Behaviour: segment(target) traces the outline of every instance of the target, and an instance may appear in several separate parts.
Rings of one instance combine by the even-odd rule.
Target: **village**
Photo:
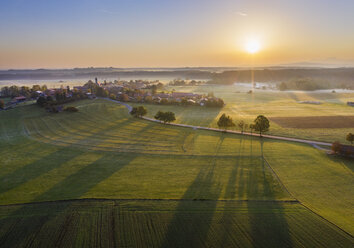
[[[158,80],[153,81],[143,80],[116,80],[108,82],[105,80],[101,84],[96,77],[94,81],[90,80],[82,86],[74,86],[73,88],[61,86],[60,88],[49,88],[45,85],[34,85],[30,88],[25,86],[19,87],[17,86],[3,87],[0,92],[0,97],[5,98],[11,98],[11,100],[3,104],[2,109],[7,109],[12,108],[18,104],[31,101],[35,101],[40,99],[53,104],[61,104],[80,99],[94,99],[98,97],[102,97],[125,102],[131,102],[155,104],[193,106],[220,107],[224,107],[224,101],[220,98],[215,97],[211,92],[207,95],[198,94],[191,92],[166,91],[163,83]]]

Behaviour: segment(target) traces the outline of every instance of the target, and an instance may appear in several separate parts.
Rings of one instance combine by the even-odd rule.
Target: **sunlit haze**
[[[0,30],[1,34],[0,53],[0,69],[21,68],[51,68],[96,67],[173,67],[196,66],[247,66],[251,64],[250,53],[258,53],[254,62],[256,66],[311,63],[328,64],[349,66],[354,64],[354,28],[354,1],[350,0],[335,1],[331,0],[304,0],[294,1],[272,0],[263,1],[247,0],[197,0],[193,1],[131,0],[120,1],[106,0],[44,1],[2,0],[0,11]]]
[[[251,40],[246,43],[245,48],[247,52],[252,54],[256,53],[260,50],[261,46],[259,42],[260,41],[255,40]]]

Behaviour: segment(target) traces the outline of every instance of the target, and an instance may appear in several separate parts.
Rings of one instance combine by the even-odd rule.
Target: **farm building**
[[[89,92],[87,92],[86,95],[89,99],[95,99],[96,97],[96,95]]]
[[[14,97],[11,101],[12,103],[16,103],[25,101],[26,99],[26,97],[22,96],[17,96],[19,97]]]

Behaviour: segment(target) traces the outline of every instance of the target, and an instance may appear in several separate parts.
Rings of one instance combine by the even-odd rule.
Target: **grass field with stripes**
[[[46,247],[54,245],[97,247],[117,246],[138,247],[192,246],[197,247],[271,247],[308,246],[325,247],[332,243],[339,247],[347,247],[353,244],[353,162],[329,157],[321,151],[307,145],[201,130],[169,126],[131,117],[124,106],[104,100],[86,100],[73,103],[80,111],[76,113],[48,113],[36,105],[24,106],[0,113],[0,247],[37,246]]]

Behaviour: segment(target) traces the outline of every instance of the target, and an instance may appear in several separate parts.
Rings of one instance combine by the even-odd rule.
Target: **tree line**
[[[258,115],[252,124],[248,124],[241,120],[237,123],[237,125],[240,129],[242,134],[243,133],[245,129],[250,128],[252,134],[253,130],[259,132],[260,136],[262,136],[262,133],[269,131],[270,125],[269,121],[265,116],[261,115]],[[226,131],[227,128],[236,126],[231,117],[225,114],[225,113],[220,116],[220,117],[217,123],[218,127],[223,129]]]
[[[39,93],[38,95],[37,91],[43,91],[47,90],[47,86],[45,85],[39,86],[41,85],[33,85],[31,88],[27,86],[19,86],[21,87],[14,85],[10,86],[5,86],[1,88],[1,93],[0,95],[3,97],[11,97],[11,98],[20,96],[24,96],[27,98],[34,98],[38,97]]]
[[[161,111],[158,111],[155,115],[154,117],[155,119],[163,122],[164,124],[172,122],[176,120],[175,115],[173,112],[169,111],[165,112]],[[147,113],[147,109],[143,106],[139,106],[137,107],[133,107],[130,113],[132,116],[140,118],[146,115]]]
[[[254,121],[253,123],[248,125],[242,120],[237,124],[241,131],[243,133],[245,129],[249,127],[252,130],[259,132],[260,136],[262,136],[262,133],[266,132],[269,130],[270,126],[269,121],[265,116],[261,115],[259,115]],[[165,123],[169,123],[174,121],[176,120],[175,115],[174,113],[169,111],[165,112],[161,111],[159,111],[155,114],[154,118]],[[218,127],[223,129],[226,131],[227,128],[236,126],[231,117],[226,115],[224,112],[220,117],[217,123]],[[139,106],[137,107],[133,107],[130,113],[132,116],[141,118],[147,114],[147,109],[143,106]]]

